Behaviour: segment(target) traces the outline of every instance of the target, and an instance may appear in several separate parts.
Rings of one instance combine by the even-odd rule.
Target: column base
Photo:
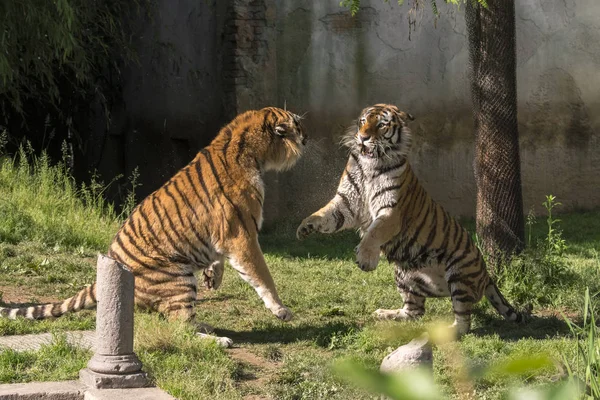
[[[86,367],[79,372],[80,381],[88,387],[98,389],[113,389],[136,388],[144,387],[148,386],[148,379],[146,373],[141,371],[135,373],[125,374],[107,374],[95,372]]]
[[[87,364],[87,367],[92,371],[102,374],[113,374],[117,375],[141,372],[142,364],[135,353],[133,353],[122,355],[104,355],[96,353]]]

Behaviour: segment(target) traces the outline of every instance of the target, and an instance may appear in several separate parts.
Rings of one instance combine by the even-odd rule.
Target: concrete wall
[[[113,106],[112,125],[110,131],[96,133],[90,146],[89,160],[99,159],[97,167],[103,177],[109,178],[122,174],[128,176],[135,167],[139,168],[142,186],[138,190],[138,198],[142,198],[163,184],[179,169],[189,162],[201,148],[208,144],[222,125],[226,122],[226,109],[227,83],[222,70],[224,53],[224,31],[227,18],[227,2],[183,0],[157,0],[155,9],[131,23],[133,46],[139,58],[139,63],[124,69],[123,103]]]
[[[475,190],[472,166],[474,150],[468,74],[468,51],[463,9],[440,5],[441,16],[434,25],[429,7],[417,16],[417,26],[409,33],[408,6],[380,0],[363,0],[360,14],[354,18],[335,1],[285,0],[252,1],[265,6],[266,28],[253,38],[264,49],[262,58],[241,57],[249,78],[238,89],[237,107],[239,111],[274,104],[301,113],[308,112],[306,120],[312,139],[308,154],[293,171],[268,178],[266,213],[272,220],[280,217],[299,218],[321,206],[333,195],[345,161],[345,154],[337,144],[345,126],[367,105],[378,102],[392,102],[418,118],[412,125],[415,141],[411,162],[429,192],[453,214],[473,216],[475,207]],[[600,3],[595,0],[524,0],[517,2],[518,92],[523,186],[525,211],[534,206],[539,213],[545,195],[552,193],[564,204],[563,210],[600,207],[600,135]]]
[[[346,158],[345,151],[339,147],[339,136],[364,106],[379,102],[391,102],[418,117],[412,126],[415,140],[411,161],[428,191],[453,214],[474,215],[475,191],[472,164],[474,151],[464,10],[440,4],[440,17],[435,24],[428,6],[416,14],[417,24],[410,33],[408,19],[409,5],[399,6],[394,1],[362,0],[362,9],[354,19],[336,0],[229,0],[223,1],[159,0],[151,19],[141,19],[131,24],[141,64],[125,69],[124,102],[114,106],[113,125],[108,135],[99,126],[89,146],[89,159],[105,178],[128,173],[139,165],[143,185],[139,193],[140,198],[158,187],[214,137],[219,128],[238,112],[270,105],[284,106],[305,116],[311,138],[307,154],[291,172],[267,175],[266,219],[299,219],[323,205],[333,195]],[[563,210],[600,207],[600,29],[600,3],[596,0],[523,0],[517,2],[518,92],[523,188],[526,211],[534,205],[539,212],[545,194],[555,194],[564,204]]]

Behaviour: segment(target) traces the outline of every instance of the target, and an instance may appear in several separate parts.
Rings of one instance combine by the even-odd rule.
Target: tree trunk
[[[503,259],[522,250],[524,243],[524,227],[517,117],[516,77],[515,12],[514,0],[488,0],[488,9],[473,1],[467,0],[466,21],[468,31],[475,138],[475,156],[474,167],[477,190],[477,204],[476,208],[477,234],[491,270],[496,270]]]

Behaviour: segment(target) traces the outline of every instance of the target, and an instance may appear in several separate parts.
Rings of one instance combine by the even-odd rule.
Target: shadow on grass
[[[359,323],[339,322],[332,322],[319,326],[304,324],[294,326],[288,325],[274,326],[263,329],[259,329],[248,331],[236,331],[224,329],[215,329],[215,334],[231,338],[236,344],[243,343],[259,344],[278,343],[287,344],[299,341],[311,341],[320,347],[329,347],[333,335],[344,335],[361,329]]]
[[[538,316],[534,315],[529,317],[524,323],[516,323],[499,318],[489,317],[484,317],[480,323],[482,326],[476,328],[471,331],[472,335],[483,337],[497,334],[500,339],[507,341],[517,341],[523,339],[547,339],[555,337],[560,337],[569,336],[571,332],[567,323],[561,318],[554,316]]]
[[[295,225],[286,223],[277,227],[260,234],[259,239],[262,248],[265,253],[277,256],[286,257],[313,257],[328,260],[346,260],[354,258],[354,249],[360,240],[356,232],[352,231],[348,231],[332,234],[324,234],[316,233],[301,241],[296,238],[295,233]]]

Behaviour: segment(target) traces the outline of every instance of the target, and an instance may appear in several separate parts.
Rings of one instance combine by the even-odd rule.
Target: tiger
[[[426,297],[451,297],[454,314],[453,330],[459,337],[470,331],[473,306],[485,295],[493,306],[505,319],[520,322],[524,318],[505,299],[487,272],[482,254],[466,230],[437,203],[428,194],[411,168],[408,157],[412,144],[411,133],[407,123],[415,118],[392,104],[377,104],[364,109],[343,137],[342,143],[349,148],[349,156],[335,195],[328,204],[303,220],[296,231],[299,241],[315,232],[329,233],[358,228],[361,239],[356,249],[356,263],[362,271],[372,271],[377,267],[381,251],[394,266],[396,285],[404,302],[401,309],[379,309],[374,312],[375,318],[397,320],[416,319],[424,315]]]
[[[253,287],[268,309],[280,320],[291,321],[293,314],[281,301],[259,245],[258,234],[263,222],[263,203],[265,196],[263,172],[269,170],[282,171],[291,168],[302,155],[308,139],[299,116],[289,111],[273,107],[243,112],[221,129],[210,144],[197,153],[193,160],[136,206],[117,232],[108,249],[107,256],[130,268],[135,278],[134,298],[137,307],[160,313],[169,318],[175,318],[194,323],[198,281],[194,273],[202,271],[204,284],[211,289],[217,289],[221,282],[226,258],[242,278]],[[79,290],[76,295],[60,302],[16,308],[0,307],[0,316],[14,319],[19,316],[29,319],[45,319],[96,306],[96,283]],[[197,323],[200,335],[214,338],[223,346],[229,346],[233,343],[229,338],[212,336],[200,331],[213,331],[209,326]]]

